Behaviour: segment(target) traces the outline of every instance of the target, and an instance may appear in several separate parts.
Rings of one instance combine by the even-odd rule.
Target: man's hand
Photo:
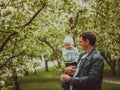
[[[60,80],[63,82],[70,82],[71,77],[70,76],[66,74],[62,74],[60,77]]]
[[[70,66],[65,68],[65,73],[69,74],[70,75],[74,75],[75,71],[76,71],[76,67],[74,66]]]

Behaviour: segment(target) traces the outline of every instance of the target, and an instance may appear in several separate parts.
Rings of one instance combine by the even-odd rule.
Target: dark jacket
[[[101,90],[101,87],[103,75],[103,71],[104,63],[102,58],[100,54],[97,53],[96,49],[94,49],[89,53],[91,54],[89,54],[83,59],[80,58],[85,54],[85,52],[81,53],[79,57],[79,62],[81,59],[81,62],[79,66],[79,71],[75,77],[72,77],[72,78],[70,82],[73,87],[73,89],[71,90]]]

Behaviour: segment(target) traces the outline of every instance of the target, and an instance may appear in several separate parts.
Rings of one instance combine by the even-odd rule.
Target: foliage
[[[0,18],[1,16],[0,23],[0,66],[1,72],[0,70],[0,75],[7,72],[8,71],[11,73],[13,69],[16,69],[18,73],[25,72],[23,71],[33,66],[37,67],[41,64],[39,63],[31,63],[31,59],[38,58],[39,58],[44,55],[45,60],[57,60],[58,64],[57,68],[61,69],[63,64],[61,61],[61,49],[63,46],[63,41],[64,37],[68,34],[71,34],[73,37],[75,42],[75,46],[77,46],[80,52],[81,50],[79,47],[79,37],[78,39],[79,34],[83,31],[89,30],[95,32],[97,36],[97,43],[96,45],[99,50],[102,54],[107,62],[111,67],[112,70],[116,70],[115,68],[120,57],[120,34],[119,29],[120,31],[120,27],[119,17],[120,19],[119,10],[119,0],[64,0],[0,0]],[[120,69],[120,64],[118,68]]]
[[[119,0],[96,0],[95,5],[92,5],[93,8],[95,13],[92,15],[94,22],[94,28],[97,35],[97,41],[98,39],[97,46],[98,48],[101,53],[107,62],[110,66],[112,71],[112,74],[116,74],[116,69],[118,62],[118,61],[120,57],[120,44],[119,46],[120,42],[120,34],[119,30],[120,32],[120,28],[119,26],[120,24],[119,20],[120,16],[118,13],[119,13]],[[120,68],[119,66],[118,68]]]
[[[11,84],[12,82],[11,83],[11,78],[9,77],[0,77],[0,89],[3,90],[12,90],[13,89]]]

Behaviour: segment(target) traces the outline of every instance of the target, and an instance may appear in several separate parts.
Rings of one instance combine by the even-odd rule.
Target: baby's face
[[[69,43],[64,43],[64,47],[68,50],[72,49],[73,48],[73,44]]]

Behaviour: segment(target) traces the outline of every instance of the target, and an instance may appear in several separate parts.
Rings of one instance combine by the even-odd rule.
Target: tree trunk
[[[45,60],[45,71],[48,72],[49,71],[48,68],[48,60]]]
[[[116,60],[111,60],[111,57],[107,58],[109,57],[104,54],[106,53],[101,52],[101,54],[110,67],[111,69],[111,73],[112,75],[116,75]]]
[[[18,79],[17,73],[15,69],[14,68],[12,74],[13,82],[13,86],[14,90],[20,90]]]
[[[23,70],[25,71],[24,76],[29,76],[29,74],[28,70]]]
[[[33,67],[34,71],[34,75],[37,75],[37,71],[34,65]]]
[[[120,57],[118,60],[118,74],[120,74]]]
[[[112,75],[116,75],[116,61],[115,60],[111,60],[110,65],[111,69],[111,73]]]

